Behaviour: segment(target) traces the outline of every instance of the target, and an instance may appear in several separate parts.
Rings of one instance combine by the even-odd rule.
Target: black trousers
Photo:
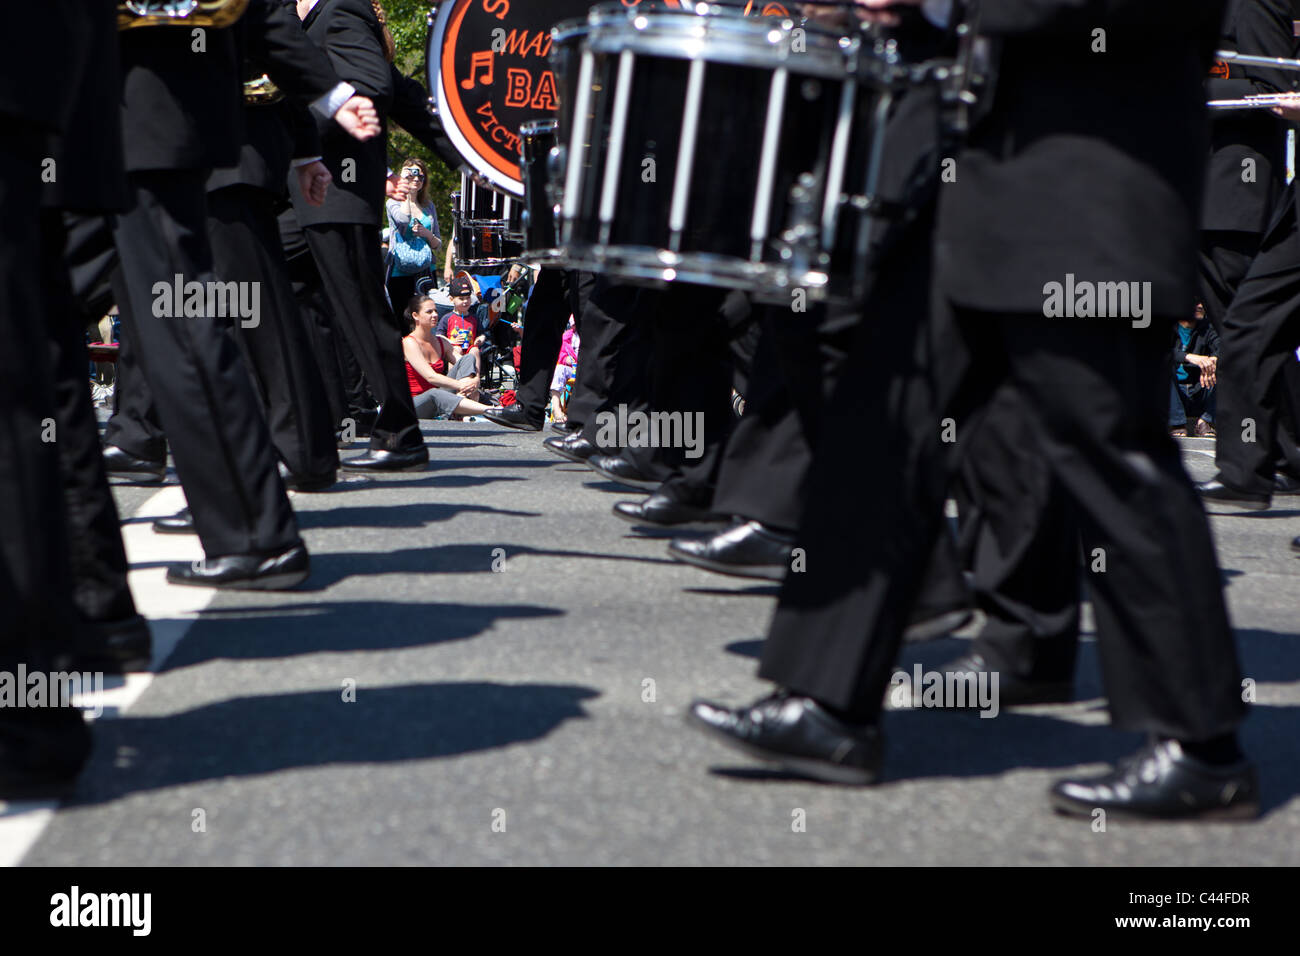
[[[45,136],[11,119],[0,145],[0,341],[0,467],[0,599],[4,605],[4,623],[0,628],[0,669],[12,672],[20,661],[30,667],[49,668],[55,655],[67,649],[75,634],[76,623],[71,602],[72,578],[63,514],[64,498],[60,476],[60,440],[41,281],[42,268],[40,236],[40,194],[32,178],[47,150]],[[0,713],[0,722],[9,723],[23,715]]]
[[[582,300],[590,294],[590,288],[594,283],[594,274],[550,267],[543,267],[531,294],[525,319],[521,349],[519,382],[516,391],[516,402],[530,421],[539,424],[543,423],[550,398],[550,382],[557,362],[569,316],[575,316],[575,325],[583,339],[582,346],[585,354],[585,331],[582,325]]]
[[[73,581],[72,600],[82,619],[97,622],[113,622],[133,618],[137,612],[127,581],[128,564],[121,535],[119,514],[109,487],[88,380],[85,335],[87,324],[100,318],[106,301],[104,273],[111,268],[111,234],[103,217],[68,217],[49,209],[41,215],[41,279],[47,311],[47,330],[53,374],[59,460]],[[85,285],[83,298],[77,297],[72,284],[73,275]]]
[[[113,413],[106,426],[104,439],[105,444],[118,447],[136,457],[164,463],[167,456],[167,441],[151,390],[139,359],[139,344],[125,334],[119,346],[113,401]],[[114,290],[124,290],[126,280],[119,265],[111,279]],[[120,312],[125,312],[120,296],[116,293]],[[125,332],[126,320],[123,316],[123,328]]]
[[[602,275],[592,276],[586,299],[580,298],[582,321],[581,346],[575,384],[567,411],[568,420],[583,427],[583,437],[599,446],[600,412],[615,412],[619,406],[626,406],[629,412],[647,410],[650,368],[649,325],[658,303],[658,291],[618,283]],[[604,447],[605,453],[615,454],[618,448]]]
[[[1300,343],[1300,230],[1294,189],[1288,189],[1263,245],[1224,320],[1219,355],[1216,422],[1216,460],[1221,480],[1236,488],[1261,494],[1272,493],[1275,472],[1279,467],[1300,478],[1300,452],[1289,390],[1294,380],[1295,350]]]
[[[1079,533],[1063,488],[1039,452],[1032,421],[1018,391],[1006,385],[992,397],[978,430],[970,436],[952,492],[958,506],[960,566],[970,570],[974,604],[985,613],[985,623],[969,650],[984,657],[991,668],[1026,680],[1069,681],[1075,672],[1080,624]],[[1097,558],[1085,554],[1085,565],[1090,567]]]
[[[306,226],[304,230],[326,294],[335,328],[341,331],[381,409],[371,431],[370,447],[375,451],[419,447],[423,443],[406,376],[401,341],[404,331],[400,330],[384,298],[382,258],[376,228],[358,224],[323,224]]]
[[[704,286],[673,283],[663,290],[646,290],[655,297],[654,312],[647,317],[649,344],[649,390],[644,402],[654,411],[696,416],[703,426],[696,448],[636,446],[621,453],[642,472],[665,483],[662,492],[684,503],[706,507],[712,497],[720,451],[736,422],[730,404],[734,372],[729,346],[751,318],[752,311],[747,295]]]
[[[116,218],[114,233],[124,285],[117,290],[125,337],[153,396],[159,420],[171,444],[173,457],[205,553],[210,557],[249,552],[276,552],[300,541],[294,516],[277,469],[269,432],[229,318],[207,315],[167,317],[154,284],[161,283],[169,290],[178,274],[185,281],[216,281],[206,227],[207,213],[204,170],[131,173],[132,209]]]
[[[1089,575],[1112,719],[1119,728],[1201,741],[1233,731],[1244,716],[1237,659],[1207,521],[1164,423],[1168,404],[1167,355],[1174,317],[1156,319],[1144,330],[1116,321],[1042,319],[1041,315],[989,314],[960,309],[938,296],[928,323],[864,323],[815,456],[809,502],[797,539],[808,555],[808,571],[787,576],[764,651],[760,675],[870,721],[877,719],[905,625],[942,520],[942,503],[961,456],[998,390],[1009,384],[1019,392],[1039,454],[1064,490],[1078,520],[1086,554],[1104,554],[1106,571]],[[861,420],[876,425],[876,440],[891,452],[898,466],[870,470],[845,494],[839,453]],[[852,387],[856,376],[885,373],[884,388],[861,391]],[[925,282],[926,264],[919,259],[907,265]],[[992,475],[998,486],[1013,484],[1014,474]],[[957,441],[943,442],[954,427]]]
[[[292,473],[305,477],[324,477],[335,473],[338,463],[333,420],[310,336],[293,294],[275,220],[273,194],[250,186],[231,186],[208,194],[208,230],[215,270],[225,281],[258,283],[260,312],[257,323],[234,322],[235,332],[263,401],[273,446]]]
[[[759,333],[745,397],[745,411],[723,448],[712,508],[717,513],[744,517],[791,534],[798,527],[806,494],[806,480],[832,385],[838,380],[859,314],[818,306],[805,313],[792,313],[789,309],[766,306],[755,309]]]
[[[1199,256],[1199,282],[1201,298],[1208,318],[1221,336],[1224,321],[1235,296],[1261,246],[1262,236],[1254,232],[1216,230],[1201,232]]]

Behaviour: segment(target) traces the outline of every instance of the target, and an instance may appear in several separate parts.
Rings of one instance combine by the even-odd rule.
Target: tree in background
[[[430,6],[426,0],[381,0],[396,47],[395,64],[404,75],[414,77],[423,86],[427,86],[426,65],[427,17]],[[400,163],[412,156],[423,158],[429,171],[430,193],[434,201],[443,238],[443,257],[450,245],[450,232],[452,223],[450,193],[460,189],[460,172],[450,168],[439,158],[395,125],[390,128],[387,147],[390,167],[397,169]],[[436,273],[440,275],[444,259],[439,258]]]

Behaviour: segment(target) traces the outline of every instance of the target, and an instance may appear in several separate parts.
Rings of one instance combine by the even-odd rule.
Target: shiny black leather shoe
[[[485,418],[497,424],[514,429],[535,432],[542,430],[543,422],[529,418],[518,404],[503,408],[486,410],[482,413]]]
[[[422,471],[428,466],[429,454],[427,448],[422,445],[417,448],[393,450],[372,450],[360,456],[342,460],[340,466],[343,470],[364,473],[414,471]]]
[[[549,450],[571,461],[581,464],[586,464],[591,457],[600,453],[600,449],[595,445],[583,437],[580,431],[569,435],[564,438],[552,437],[545,439],[542,444]]]
[[[645,490],[654,490],[663,483],[644,474],[625,458],[615,455],[594,454],[586,460],[587,465],[606,479],[625,486]]]
[[[676,559],[704,569],[727,575],[776,581],[783,580],[791,564],[791,554],[794,544],[793,537],[775,531],[755,520],[734,525],[707,539],[675,539],[668,546],[669,554]]]
[[[90,732],[80,710],[63,707],[0,711],[0,800],[42,800],[63,798],[74,790],[77,777],[93,749]]]
[[[1150,820],[1245,820],[1257,818],[1260,811],[1259,787],[1255,767],[1244,759],[1229,765],[1209,764],[1188,755],[1176,740],[1151,741],[1135,754],[1119,762],[1113,770],[1097,777],[1059,780],[1049,790],[1052,808],[1058,813],[1072,816],[1091,817],[1097,808],[1117,817]]]
[[[552,422],[551,430],[562,436],[566,436],[582,429],[582,425],[570,422],[566,420],[562,422],[558,421]]]
[[[155,532],[161,534],[196,534],[192,513],[188,507],[170,516],[160,518],[153,523],[152,527]]]
[[[282,590],[291,588],[306,580],[310,572],[310,560],[305,547],[300,543],[276,554],[249,554],[231,555],[189,563],[177,563],[169,566],[166,577],[169,583],[220,588],[248,590]]]
[[[1300,480],[1287,474],[1279,472],[1275,476],[1274,480],[1273,495],[1278,496],[1287,496],[1300,495]]]
[[[138,614],[125,620],[102,622],[88,622],[73,652],[70,668],[75,670],[115,674],[148,671],[151,661],[152,648],[151,633],[147,621]]]
[[[337,481],[337,475],[335,471],[316,476],[304,476],[293,473],[283,461],[277,463],[278,470],[287,490],[309,493],[323,491],[333,486]]]
[[[164,482],[166,470],[166,462],[137,458],[117,446],[109,445],[103,448],[103,460],[109,478],[124,482],[147,484],[155,484]]]
[[[1208,508],[1212,507],[1238,511],[1244,510],[1257,511],[1269,510],[1271,502],[1271,496],[1238,490],[1227,485],[1217,478],[1196,484],[1196,490]]]
[[[876,726],[852,726],[833,716],[815,700],[782,690],[747,707],[731,709],[705,701],[694,701],[687,714],[688,722],[736,749],[798,775],[825,782],[860,785],[873,784],[879,777],[883,753],[882,739]]]
[[[613,513],[618,517],[633,524],[648,524],[663,527],[670,527],[699,522],[718,522],[726,519],[706,510],[683,504],[666,495],[656,492],[639,502],[618,502],[613,507]]]
[[[997,702],[1001,707],[1068,702],[1073,698],[1073,680],[1043,681],[1022,679],[1004,671],[998,671]],[[937,670],[942,673],[972,674],[977,681],[980,674],[992,673],[993,669],[982,655],[976,652],[972,652],[948,662]],[[972,710],[978,705],[975,701],[969,701],[969,706]]]
[[[965,626],[974,616],[973,610],[967,606],[959,606],[947,609],[919,608],[914,610],[909,624],[904,633],[904,641],[912,643],[926,642],[945,636]]]

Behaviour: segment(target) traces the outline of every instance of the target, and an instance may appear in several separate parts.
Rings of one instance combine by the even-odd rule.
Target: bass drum
[[[524,189],[519,167],[520,141],[519,129],[525,122],[553,118],[559,101],[556,80],[549,64],[552,26],[562,20],[584,16],[591,6],[589,0],[448,0],[429,12],[426,51],[427,77],[432,109],[463,164],[493,187],[522,198]]]

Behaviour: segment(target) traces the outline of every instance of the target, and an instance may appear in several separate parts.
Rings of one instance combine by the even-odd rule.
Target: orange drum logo
[[[552,118],[558,105],[558,88],[549,61],[552,25],[563,20],[584,16],[590,8],[590,0],[454,0],[439,11],[429,43],[430,58],[439,57],[438,94],[440,113],[450,138],[470,167],[500,186],[522,194],[519,172],[520,126],[528,121]]]

